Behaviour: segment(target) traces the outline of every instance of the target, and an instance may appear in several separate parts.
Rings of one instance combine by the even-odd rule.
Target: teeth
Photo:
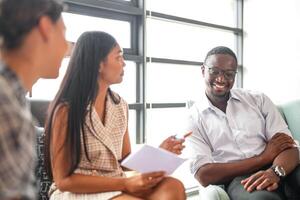
[[[225,88],[225,85],[221,85],[215,84],[214,86],[221,89]]]

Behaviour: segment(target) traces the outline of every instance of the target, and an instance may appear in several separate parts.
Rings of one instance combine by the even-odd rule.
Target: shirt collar
[[[232,99],[236,100],[241,101],[239,96],[236,94],[236,90],[235,89],[231,89],[230,93],[230,97],[229,100]]]
[[[205,92],[204,91],[201,95],[200,99],[195,102],[196,107],[197,107],[200,112],[204,112],[204,111],[209,109],[213,109],[213,110],[217,108],[210,102],[210,101],[207,96]],[[229,95],[230,95],[228,102],[232,101],[230,100],[235,100],[240,101],[240,97],[235,93],[234,89],[231,90]]]

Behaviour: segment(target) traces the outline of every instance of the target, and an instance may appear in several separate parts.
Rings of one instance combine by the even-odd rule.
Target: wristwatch
[[[271,168],[276,175],[281,179],[285,177],[286,175],[286,173],[283,167],[278,165],[275,165],[271,167]]]

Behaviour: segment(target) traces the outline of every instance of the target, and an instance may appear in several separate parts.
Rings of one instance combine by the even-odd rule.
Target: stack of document
[[[121,165],[132,170],[139,171],[137,172],[143,173],[159,171],[164,171],[168,175],[172,174],[186,159],[181,158],[175,154],[160,148],[153,147],[149,145],[143,145],[139,150],[133,153],[132,153],[126,158],[122,161]]]

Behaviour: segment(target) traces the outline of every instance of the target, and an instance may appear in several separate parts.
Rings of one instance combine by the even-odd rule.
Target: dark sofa
[[[38,194],[38,200],[47,200],[49,199],[47,194],[50,186],[51,184],[49,177],[46,172],[44,165],[44,126],[46,115],[47,109],[50,101],[30,100],[31,107],[31,111],[36,121],[37,127],[36,125],[37,143],[36,149],[37,151],[37,159],[38,157],[37,165],[35,170],[36,180],[37,178]]]

